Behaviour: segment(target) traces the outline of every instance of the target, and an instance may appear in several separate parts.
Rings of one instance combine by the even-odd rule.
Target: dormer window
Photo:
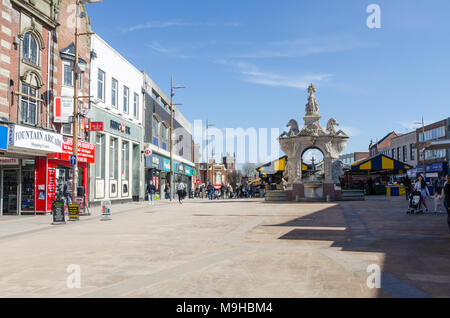
[[[30,62],[36,65],[38,65],[38,44],[36,38],[29,32],[25,34],[23,42],[23,57],[25,60]]]

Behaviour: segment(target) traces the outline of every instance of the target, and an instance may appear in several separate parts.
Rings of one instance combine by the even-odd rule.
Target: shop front
[[[42,163],[46,161],[48,154],[62,153],[63,136],[49,131],[13,124],[8,126],[8,142],[7,149],[4,153],[5,157],[0,157],[0,167],[1,215],[13,215],[46,212],[45,205],[39,206],[40,201],[46,201],[46,194],[48,191],[47,179],[40,176],[47,174],[43,172]]]
[[[143,167],[142,144],[141,143],[143,128],[121,117],[105,111],[94,106],[91,110],[96,121],[104,123],[104,131],[91,132],[91,140],[95,142],[95,165],[92,165],[90,169],[91,174],[90,187],[90,201],[99,204],[101,200],[108,199],[112,201],[138,201],[143,195],[141,181],[143,182],[141,175]]]
[[[153,152],[151,155],[145,157],[146,179],[145,181],[147,185],[149,181],[153,181],[153,183],[156,187],[160,195],[160,197],[164,197],[164,193],[165,187],[169,185],[170,181],[170,159],[158,154]],[[187,190],[191,190],[192,186],[192,179],[194,171],[192,167],[185,164],[177,161],[173,161],[174,181],[174,185],[180,181],[181,181],[187,185]]]

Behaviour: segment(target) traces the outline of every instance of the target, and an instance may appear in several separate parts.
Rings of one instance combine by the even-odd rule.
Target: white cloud
[[[254,65],[244,62],[231,62],[220,60],[218,63],[230,65],[234,68],[234,71],[242,75],[242,80],[252,83],[266,86],[279,87],[287,87],[299,89],[305,89],[313,82],[321,82],[329,80],[332,76],[331,74],[323,74],[319,73],[315,74],[297,74],[291,75],[279,74],[272,72],[260,70],[259,68]]]
[[[209,23],[207,22],[203,23],[201,22],[197,23],[178,21],[174,21],[152,22],[139,24],[125,28],[122,28],[122,32],[126,33],[131,32],[148,29],[160,28],[179,27],[188,27],[186,26],[193,27],[238,27],[242,24],[234,22],[219,24],[220,23]]]
[[[421,127],[422,126],[421,119],[417,119],[419,120],[404,120],[397,123],[406,130],[411,131]],[[434,123],[436,121],[430,120],[424,120],[424,124],[427,125]]]
[[[361,132],[358,128],[350,126],[343,126],[339,127],[336,127],[337,130],[341,130],[345,132],[349,137],[353,137],[357,136],[361,134]]]

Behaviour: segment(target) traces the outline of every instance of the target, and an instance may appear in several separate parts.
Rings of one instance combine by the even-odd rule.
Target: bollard
[[[330,195],[326,195],[326,202],[331,202],[331,196]]]
[[[300,195],[296,195],[296,202],[300,202]]]
[[[107,221],[112,220],[111,213],[111,201],[109,200],[102,200],[101,203],[102,208],[102,212],[101,221]]]

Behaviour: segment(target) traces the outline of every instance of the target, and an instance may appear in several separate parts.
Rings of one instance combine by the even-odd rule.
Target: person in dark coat
[[[450,237],[450,175],[447,175],[446,178],[446,182],[444,187],[445,203],[447,211],[448,216],[447,221],[449,229],[449,234],[448,234]]]

